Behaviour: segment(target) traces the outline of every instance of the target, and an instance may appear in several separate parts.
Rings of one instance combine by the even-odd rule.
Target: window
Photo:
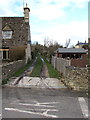
[[[3,60],[8,60],[9,58],[9,49],[0,49],[0,58]]]
[[[3,59],[4,59],[8,58],[6,56],[6,51],[3,51]]]
[[[9,51],[3,51],[3,58],[4,60],[8,60],[9,58]]]
[[[3,39],[11,39],[12,37],[12,31],[2,31],[2,35]]]

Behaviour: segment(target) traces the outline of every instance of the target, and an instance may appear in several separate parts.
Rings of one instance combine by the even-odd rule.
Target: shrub
[[[21,60],[25,58],[25,46],[14,46],[10,48],[10,60],[12,61]]]

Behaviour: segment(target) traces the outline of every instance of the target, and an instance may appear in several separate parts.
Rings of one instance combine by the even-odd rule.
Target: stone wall
[[[24,17],[2,17],[2,29],[7,25],[10,27],[13,32],[12,37],[12,39],[3,39],[2,41],[2,45],[5,46],[10,46],[8,47],[13,46],[20,46],[27,45],[28,37],[28,30],[29,24],[24,22]]]
[[[70,66],[71,64],[71,60],[67,60],[62,58],[54,57],[53,55],[52,60],[52,64],[54,67],[56,69],[65,76],[66,70],[66,66]]]
[[[89,73],[90,69],[89,71],[90,67],[89,69],[85,67],[84,68],[76,67],[71,66],[71,61],[69,60],[61,59],[63,58],[52,57],[52,64],[56,70],[57,69],[60,73],[63,73],[63,78],[61,79],[64,84],[67,84],[65,85],[72,89],[77,90],[86,90],[84,91],[88,90],[88,83]]]
[[[64,82],[69,88],[76,90],[86,90],[84,91],[88,90],[88,79],[89,75],[88,72],[88,68],[84,68],[70,67],[66,67],[66,73],[65,77]]]
[[[25,65],[25,60],[21,60],[17,61],[11,62],[7,64],[2,66],[2,79],[7,79],[8,78],[16,72]]]
[[[0,17],[0,48],[2,48],[2,19]],[[2,75],[2,67],[0,67],[0,85],[1,83],[2,77],[1,73]],[[2,55],[0,51],[0,64],[2,64]]]
[[[26,62],[27,62],[29,58],[31,61],[31,44],[30,46],[31,41],[30,26],[28,22],[25,22],[24,17],[0,17],[0,18],[2,21],[2,30],[9,30],[4,28],[7,26],[12,30],[12,38],[10,39],[2,39],[2,47],[4,48],[8,47],[9,51],[10,51],[9,53],[9,57],[10,61],[19,60],[18,57],[19,55],[20,57],[20,54],[19,53],[24,51],[22,50],[21,52],[21,47],[24,48],[25,46],[25,51],[27,51],[26,54],[22,55],[26,57]],[[15,55],[12,57],[11,58],[12,51]],[[19,57],[21,60],[24,58]]]

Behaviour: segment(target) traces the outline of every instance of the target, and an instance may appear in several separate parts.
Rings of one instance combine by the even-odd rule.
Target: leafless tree
[[[67,39],[69,40],[66,40],[65,46],[67,49],[70,44],[71,40],[72,39]]]

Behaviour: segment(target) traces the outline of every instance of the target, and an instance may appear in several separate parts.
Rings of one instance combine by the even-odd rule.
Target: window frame
[[[5,39],[12,39],[12,33],[14,33],[10,30],[6,30],[2,31],[2,38]]]

